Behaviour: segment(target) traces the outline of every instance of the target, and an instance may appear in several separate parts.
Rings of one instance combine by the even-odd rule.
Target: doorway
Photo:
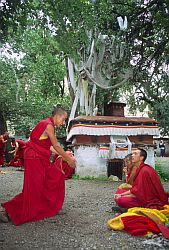
[[[123,177],[123,160],[121,159],[112,159],[108,161],[107,171],[107,175],[108,177],[112,175],[117,176],[121,181]]]

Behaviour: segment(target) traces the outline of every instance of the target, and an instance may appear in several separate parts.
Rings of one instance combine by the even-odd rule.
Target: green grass
[[[84,176],[82,177],[77,174],[74,174],[72,177],[72,179],[77,180],[83,180],[98,181],[110,181],[108,177],[104,176],[97,177],[93,176]]]
[[[112,180],[105,176],[101,176],[97,177],[93,176],[82,176],[84,177],[77,175],[79,174],[74,174],[72,177],[72,179],[77,180],[83,180],[98,181],[112,181]],[[156,163],[155,168],[161,179],[161,180],[167,182],[165,181],[169,181],[169,170],[168,172],[163,170],[162,165],[160,163]]]
[[[169,179],[169,172],[166,172],[162,170],[162,167],[160,163],[157,163],[155,166],[155,168],[160,177],[162,181],[168,181]]]

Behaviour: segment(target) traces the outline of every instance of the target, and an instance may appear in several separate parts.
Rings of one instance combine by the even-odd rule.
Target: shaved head
[[[67,113],[65,109],[60,105],[56,105],[56,107],[55,105],[52,112],[52,116],[54,116],[58,114],[58,115],[62,115],[66,113]]]

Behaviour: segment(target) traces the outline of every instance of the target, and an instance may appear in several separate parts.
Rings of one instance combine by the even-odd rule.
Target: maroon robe
[[[65,179],[66,180],[71,179],[73,174],[74,174],[74,168],[73,168],[70,166],[69,165],[67,162],[63,161],[62,157],[57,154],[55,154],[52,161],[56,166],[57,167],[63,172]]]
[[[8,164],[8,166],[19,167],[23,167],[24,165],[24,151],[26,147],[26,142],[25,142],[21,140],[16,140],[17,144],[18,142],[18,147],[16,155]],[[16,143],[15,146],[16,148]]]
[[[54,164],[50,163],[50,157],[51,153],[50,149],[51,143],[50,139],[39,140],[40,136],[42,135],[48,124],[50,124],[54,126],[52,117],[47,119],[40,121],[37,125],[33,130],[30,136],[30,140],[26,144],[26,148],[24,154],[24,165],[25,169],[24,174],[24,180],[23,191],[11,200],[2,204],[2,205],[6,210],[14,224],[17,225],[30,221],[34,221],[42,219],[56,215],[62,207],[64,201],[65,187],[64,175]]]
[[[121,197],[116,200],[119,206],[122,207],[126,207],[126,208],[138,206],[151,208],[162,209],[164,205],[168,204],[168,194],[165,192],[158,175],[154,168],[142,162],[140,166],[137,170],[133,184],[131,190],[130,190],[133,195],[135,195],[135,197]]]
[[[4,153],[5,149],[5,142],[4,144],[1,138],[0,140],[0,167],[2,165],[3,167],[4,163],[4,155],[5,151]]]

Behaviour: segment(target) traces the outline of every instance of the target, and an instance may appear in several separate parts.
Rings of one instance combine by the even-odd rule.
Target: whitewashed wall
[[[154,152],[154,148],[152,147],[148,147],[150,148],[145,148],[145,149],[147,152],[147,159],[145,163],[149,164],[150,165],[155,168],[155,161]]]
[[[74,153],[77,161],[77,164],[76,173],[80,175],[81,176],[97,176],[95,177],[102,176],[107,176],[107,160],[99,157],[99,149],[96,147],[85,146],[81,146],[74,149]]]
[[[101,158],[99,156],[99,149],[98,147],[90,146],[80,146],[74,148],[74,152],[77,162],[77,164],[76,173],[81,176],[96,176],[94,177],[103,176],[107,176],[107,159]],[[153,147],[145,148],[146,152],[147,150],[147,158],[146,163],[154,167],[155,167],[155,164],[154,151]]]

